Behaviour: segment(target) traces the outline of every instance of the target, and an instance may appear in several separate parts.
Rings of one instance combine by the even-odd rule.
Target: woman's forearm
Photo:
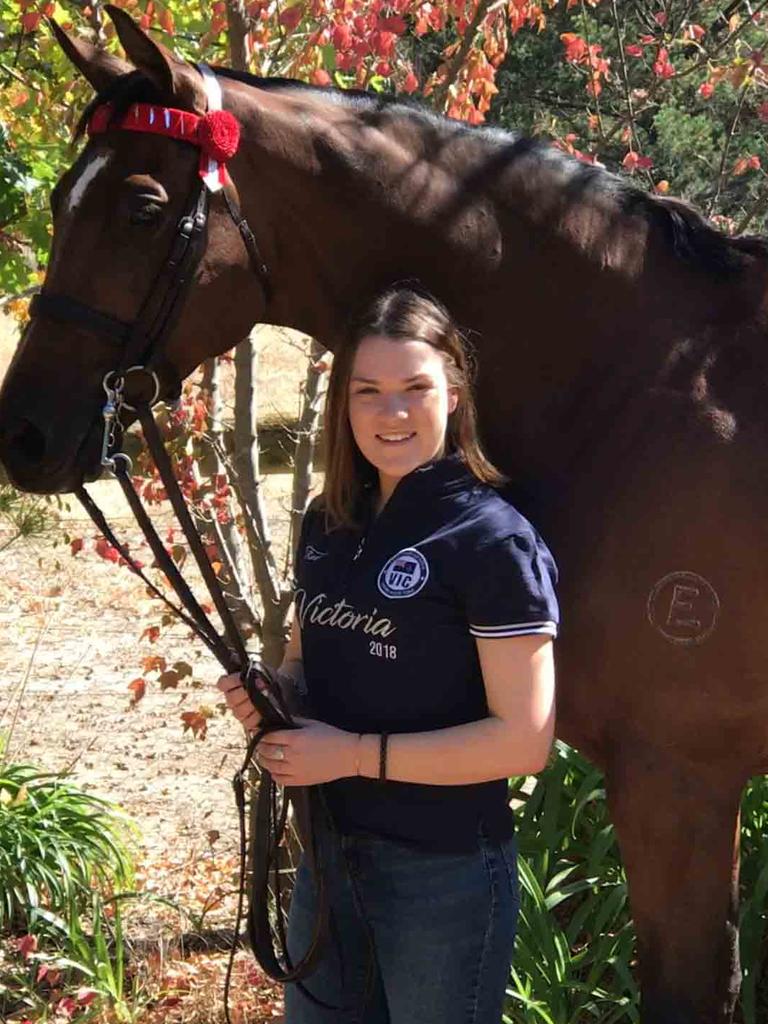
[[[537,773],[545,767],[552,741],[551,733],[541,734],[514,727],[496,716],[477,721],[427,732],[392,734],[387,741],[386,776],[388,780],[439,785],[457,785],[483,782],[511,776]],[[360,776],[378,779],[380,742],[377,734],[364,734],[356,744],[355,755],[359,754]]]

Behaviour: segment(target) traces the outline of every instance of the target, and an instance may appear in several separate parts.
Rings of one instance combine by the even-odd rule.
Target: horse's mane
[[[582,162],[553,146],[549,140],[525,138],[518,133],[488,126],[472,126],[433,113],[415,100],[356,89],[345,90],[334,87],[321,87],[287,78],[265,78],[227,68],[215,67],[216,74],[264,90],[285,90],[310,92],[327,101],[341,103],[370,116],[386,113],[407,118],[445,138],[469,134],[484,139],[492,151],[506,150],[510,162],[523,153],[533,153],[549,166],[556,166],[564,187],[573,195],[608,195],[623,213],[642,216],[661,229],[678,258],[709,273],[738,273],[748,265],[750,257],[768,257],[768,237],[755,235],[726,236],[690,203],[681,199],[652,195],[607,169]],[[112,102],[116,119],[134,102],[160,102],[156,88],[139,70],[116,79],[88,105],[77,123],[73,141],[83,137],[92,111],[102,103]]]

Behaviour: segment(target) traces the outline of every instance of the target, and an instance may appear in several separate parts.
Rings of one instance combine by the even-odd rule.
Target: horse
[[[768,770],[768,636],[757,628],[766,603],[768,485],[760,469],[768,446],[768,413],[763,399],[768,370],[768,240],[755,236],[726,237],[684,201],[646,193],[606,170],[576,161],[544,141],[446,120],[411,103],[215,68],[224,107],[240,123],[240,145],[226,168],[269,275],[258,274],[224,201],[212,194],[203,252],[156,367],[161,398],[205,359],[230,349],[257,321],[298,328],[334,351],[354,310],[393,282],[415,280],[447,303],[455,317],[470,330],[477,366],[476,391],[481,433],[490,457],[510,477],[513,500],[546,537],[560,566],[563,625],[558,644],[558,735],[601,767],[626,871],[638,944],[642,1019],[647,1024],[728,1024],[741,983],[738,950],[738,836],[740,795],[748,777]],[[182,140],[109,129],[92,137],[52,191],[54,234],[45,288],[97,312],[90,322],[42,313],[32,317],[0,392],[0,459],[17,487],[34,492],[66,492],[99,475],[104,376],[115,364],[115,339],[100,329],[98,317],[131,323],[162,268],[198,172],[199,154]],[[205,115],[208,100],[201,73],[152,39],[119,9],[108,8],[128,60],[119,59],[55,28],[60,45],[98,94],[95,103],[123,111],[140,102]]]

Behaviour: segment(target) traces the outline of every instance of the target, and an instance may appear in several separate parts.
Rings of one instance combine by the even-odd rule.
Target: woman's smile
[[[377,434],[376,436],[378,440],[388,445],[403,445],[416,436],[414,431],[409,433],[387,434]]]

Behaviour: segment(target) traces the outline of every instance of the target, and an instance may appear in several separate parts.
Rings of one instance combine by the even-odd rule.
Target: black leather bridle
[[[32,301],[30,315],[73,325],[113,341],[120,354],[115,367],[104,376],[104,389],[102,463],[116,476],[160,569],[164,572],[182,607],[175,603],[153,584],[114,532],[83,485],[75,493],[93,522],[130,568],[202,640],[227,672],[239,672],[250,698],[261,715],[260,727],[249,740],[243,765],[233,779],[240,823],[241,880],[237,919],[225,991],[225,1004],[229,1021],[227,996],[243,907],[247,871],[250,876],[246,931],[254,956],[266,973],[279,983],[296,982],[310,1001],[328,1010],[343,1011],[317,998],[300,982],[316,968],[328,939],[330,919],[323,846],[316,838],[331,823],[320,786],[286,788],[282,811],[278,812],[277,787],[268,771],[260,767],[254,835],[250,844],[246,835],[246,789],[255,769],[254,752],[262,736],[278,728],[297,728],[273,672],[256,658],[249,655],[181,492],[150,407],[159,399],[177,398],[181,387],[177,373],[164,357],[165,344],[176,324],[206,246],[210,196],[205,180],[197,182],[184,214],[178,222],[168,255],[135,320],[129,324],[72,298],[43,289]],[[120,410],[134,411],[171,503],[223,625],[224,637],[217,631],[166,550],[133,485],[130,460],[121,450]],[[302,959],[293,965],[287,947],[280,886],[279,848],[284,832],[289,801],[294,807],[297,828],[315,884],[316,914],[312,940]],[[237,227],[266,296],[270,291],[269,273],[252,232],[235,199],[230,181],[221,191],[227,211]],[[130,406],[125,398],[126,386],[142,375],[149,389]],[[279,950],[275,946],[269,914],[269,876],[272,869]],[[266,683],[266,693],[256,686],[257,678]]]

